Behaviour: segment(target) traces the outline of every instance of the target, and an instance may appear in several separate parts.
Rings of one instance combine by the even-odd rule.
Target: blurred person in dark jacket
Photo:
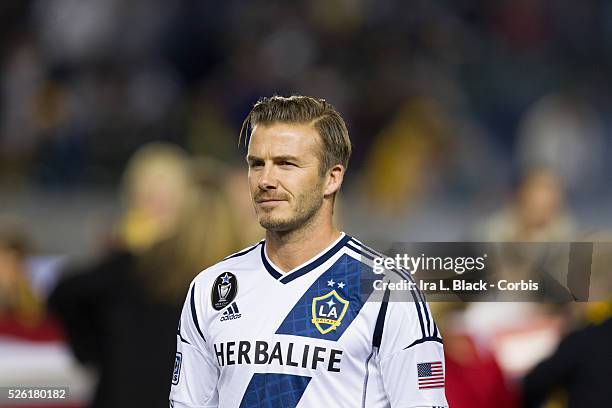
[[[540,363],[527,374],[523,381],[523,406],[536,408],[543,406],[549,397],[565,399],[567,408],[609,406],[612,400],[612,389],[610,385],[612,381],[612,319],[612,302],[597,302],[590,307],[603,308],[606,312],[607,318],[601,322],[586,327],[571,333],[561,341],[556,351],[548,358]],[[561,396],[554,392],[561,391]]]
[[[176,325],[189,281],[200,271],[237,246],[227,204],[214,186],[198,184],[189,160],[184,152],[171,145],[157,143],[143,148],[132,158],[125,173],[123,185],[127,208],[118,228],[116,245],[99,261],[86,267],[73,267],[53,292],[49,301],[51,309],[63,320],[71,347],[79,360],[98,369],[99,380],[91,406],[95,408],[106,407],[166,407],[175,348]]]

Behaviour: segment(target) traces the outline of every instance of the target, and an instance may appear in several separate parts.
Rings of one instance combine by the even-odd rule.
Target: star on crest
[[[325,304],[326,304],[331,308],[335,303],[331,298],[328,302],[325,302]]]
[[[227,272],[221,277],[222,279],[222,284],[225,284],[230,283],[231,276],[229,276]]]
[[[332,279],[328,281],[328,286],[334,287],[335,281]]]
[[[343,282],[339,282],[337,286],[339,287],[337,288],[343,289],[345,285],[345,283]]]

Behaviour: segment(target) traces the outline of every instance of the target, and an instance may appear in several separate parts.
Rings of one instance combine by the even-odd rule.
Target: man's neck
[[[335,228],[331,222],[320,225],[307,225],[297,230],[286,232],[266,231],[266,252],[271,261],[285,273],[304,263],[325,249],[341,235],[340,231]]]

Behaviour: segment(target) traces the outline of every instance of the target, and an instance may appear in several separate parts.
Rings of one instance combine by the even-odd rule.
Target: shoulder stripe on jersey
[[[439,333],[436,325],[428,310],[424,294],[418,290],[411,291],[420,325],[423,338],[427,339],[431,337],[439,339]],[[368,247],[353,238],[347,245],[348,248],[372,261],[375,256],[379,256],[386,257],[386,256]],[[401,269],[392,269],[390,270],[397,273],[404,279],[415,282],[409,272]],[[423,314],[427,320],[427,331],[425,330],[425,326]],[[363,249],[363,251],[357,248],[353,244],[359,245]],[[431,326],[433,326],[433,335],[431,332]]]
[[[190,298],[191,310],[192,318],[197,330],[199,334],[205,342],[207,342],[206,341],[200,328],[200,326],[197,318],[195,302],[195,294],[194,292],[195,288],[195,284],[192,286]]]
[[[434,325],[434,336],[437,335],[438,330],[430,315],[422,293],[418,290],[410,290],[411,293],[414,300],[414,305],[416,309],[423,336],[426,337],[431,334],[431,326]],[[379,256],[386,257],[386,256],[360,243],[359,241],[352,239],[346,246],[354,251],[370,260],[374,260],[374,256]],[[414,280],[406,270],[392,268],[391,271],[395,272],[405,279],[414,282]],[[365,250],[363,251],[350,244],[353,243],[358,245]],[[427,321],[427,332],[425,329],[425,325],[423,315]]]
[[[433,342],[437,342],[443,344],[443,342],[441,338],[437,337],[433,336],[435,337],[425,337],[415,341],[411,344],[410,345],[405,347],[404,350],[419,344],[431,341]]]
[[[386,314],[390,294],[390,290],[387,288],[384,293],[383,297],[375,325],[372,343],[373,347],[379,348],[381,344]]]
[[[360,249],[353,245],[352,244],[353,241],[346,243],[346,247],[349,248],[360,255],[372,261],[374,260],[375,256]]]
[[[389,257],[388,256],[380,252],[373,249],[373,248],[369,247],[361,242],[354,238],[353,237],[350,241],[350,242],[356,245],[371,255],[375,257],[382,257],[384,258]]]
[[[255,249],[261,244],[264,242],[262,241],[258,242],[258,243],[239,252],[237,252],[226,257],[222,260],[225,260],[242,256],[250,252]]]
[[[382,252],[377,251],[370,247],[364,244],[360,241],[355,238],[353,238],[352,237],[351,242],[366,250],[374,255],[379,256],[385,257],[387,256],[381,253]]]
[[[427,308],[427,305],[421,293],[417,293],[417,296],[419,296],[421,300],[421,308],[422,310],[427,323],[427,332],[426,330],[427,335],[431,335],[431,323],[432,319]]]
[[[373,249],[367,246],[356,239],[352,238],[350,242],[358,246],[369,256],[365,256],[369,259],[372,260],[376,257],[388,258],[388,256]],[[414,282],[414,280],[408,271],[404,271],[403,269],[392,268],[389,270],[396,272],[406,279],[410,281]],[[355,251],[358,252],[360,251]]]
[[[177,330],[177,334],[182,342],[187,344],[191,344],[185,339],[184,339],[181,333],[181,321],[179,318],[179,322]]]
[[[351,244],[351,242],[347,242],[346,247],[363,257],[371,261],[374,261],[374,256],[362,250]]]
[[[421,313],[421,309],[418,301],[414,291],[410,290],[411,294],[414,300],[414,302],[419,320],[420,325],[423,338],[427,336],[426,335],[424,325],[423,317]]]
[[[369,260],[373,260],[374,258],[374,257],[362,251],[353,245],[352,246],[351,242],[348,242],[345,246],[351,249],[355,252],[369,259]]]
[[[370,253],[363,251],[360,249],[356,247],[349,242],[346,246],[351,249],[351,250],[368,259],[374,262],[374,258],[379,255],[372,255],[370,250]],[[413,278],[408,274],[407,276],[404,272],[399,271],[401,270],[390,268],[392,269],[387,269],[389,270],[397,273],[402,277],[407,280],[414,282]],[[417,294],[421,293],[417,289]],[[353,241],[351,242],[355,242],[357,241]],[[381,255],[385,257],[387,256]]]
[[[439,338],[437,326],[430,313],[427,306],[425,294],[418,290],[417,289],[416,294],[421,303],[421,309],[427,320],[427,333],[431,335],[436,338]],[[367,252],[376,256],[385,257],[387,256],[371,248],[357,240],[353,238],[349,241],[355,244],[362,248]],[[409,271],[402,269],[393,268],[391,270],[397,273],[402,277],[407,280],[414,282],[414,280]],[[433,332],[432,334],[431,326],[433,326]],[[372,260],[374,258],[368,258]]]
[[[425,296],[420,290],[416,290],[416,295],[420,301],[422,311],[427,321],[427,334],[430,335],[437,336],[438,331],[435,322],[428,309]],[[406,272],[402,270],[394,270],[401,276],[406,279],[412,279],[411,275],[406,276]],[[433,326],[433,332],[432,334],[431,326]]]
[[[368,247],[359,241],[354,238],[350,239],[350,243],[357,246],[368,254],[373,257],[381,257],[386,258],[387,256],[369,247]]]

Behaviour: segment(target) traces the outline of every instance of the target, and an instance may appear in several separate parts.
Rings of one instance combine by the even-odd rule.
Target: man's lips
[[[280,197],[269,197],[263,198],[259,197],[254,200],[258,203],[267,202],[286,201],[288,201],[284,198]]]
[[[256,200],[256,202],[261,204],[262,203],[271,203],[285,201],[287,200],[283,199],[277,198],[279,199],[274,198],[276,199],[266,199]]]

